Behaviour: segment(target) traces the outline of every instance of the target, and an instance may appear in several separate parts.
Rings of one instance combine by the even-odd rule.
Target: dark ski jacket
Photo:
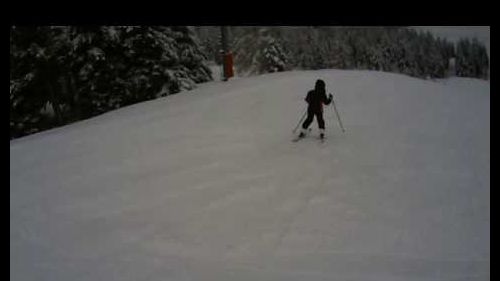
[[[331,103],[332,99],[328,98],[324,89],[316,87],[315,89],[309,91],[306,96],[305,100],[308,104],[308,111],[315,112],[322,112],[322,106],[323,104],[328,105]]]

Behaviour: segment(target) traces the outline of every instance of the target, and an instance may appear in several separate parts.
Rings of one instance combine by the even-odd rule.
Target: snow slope
[[[10,280],[299,280],[490,280],[490,81],[458,78],[436,81],[427,81],[396,74],[367,71],[322,70],[287,72],[204,84],[192,91],[131,106],[71,125],[19,139],[10,142]],[[317,123],[313,123],[312,136],[297,143],[291,143],[292,131],[303,111],[305,94],[317,78],[325,79],[329,92],[333,92],[347,132],[342,135],[331,107],[326,108],[327,140],[323,145],[317,139]]]

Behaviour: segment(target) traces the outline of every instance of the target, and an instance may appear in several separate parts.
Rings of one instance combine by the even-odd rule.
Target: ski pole
[[[335,102],[333,98],[333,94],[332,97],[332,102],[334,109],[335,112],[339,122],[341,128],[343,132],[344,134],[345,132],[345,130],[343,126],[341,121],[340,116],[336,107]]]
[[[305,117],[307,112],[307,108],[304,112],[304,113],[298,123],[296,127],[294,128],[293,133],[295,133],[297,129],[300,125]]]

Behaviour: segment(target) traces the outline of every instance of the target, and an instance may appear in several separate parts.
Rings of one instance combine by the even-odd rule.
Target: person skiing
[[[299,135],[299,139],[305,137],[307,129],[312,122],[315,115],[317,120],[320,131],[320,138],[324,139],[325,126],[325,122],[323,118],[323,104],[328,105],[332,102],[333,97],[332,94],[326,95],[326,88],[325,83],[322,79],[318,79],[315,84],[315,88],[307,93],[305,100],[308,104],[307,112],[307,116],[306,120],[302,123],[302,129]]]

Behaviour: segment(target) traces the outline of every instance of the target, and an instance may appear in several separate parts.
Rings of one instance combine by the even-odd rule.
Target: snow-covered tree
[[[275,38],[276,35],[271,28],[252,27],[248,27],[245,34],[236,40],[234,46],[235,59],[234,60],[240,72],[246,72],[256,74],[279,71],[283,71],[288,68],[288,55],[281,41]]]
[[[474,38],[473,40],[465,39],[460,40],[457,44],[457,56],[456,71],[457,76],[468,77],[487,78],[488,74],[489,60],[487,55],[486,48],[482,45]]]
[[[287,56],[285,52],[281,43],[273,38],[270,38],[266,43],[263,51],[263,55],[265,59],[264,63],[266,64],[264,66],[267,72],[278,72],[283,71],[287,68],[288,62]]]
[[[11,45],[10,58],[11,62],[10,85],[11,109],[11,137],[15,137],[95,115],[130,104],[171,94],[195,87],[195,84],[211,80],[210,69],[203,64],[206,58],[192,29],[187,27],[101,26],[64,27],[12,27],[10,41]]]

